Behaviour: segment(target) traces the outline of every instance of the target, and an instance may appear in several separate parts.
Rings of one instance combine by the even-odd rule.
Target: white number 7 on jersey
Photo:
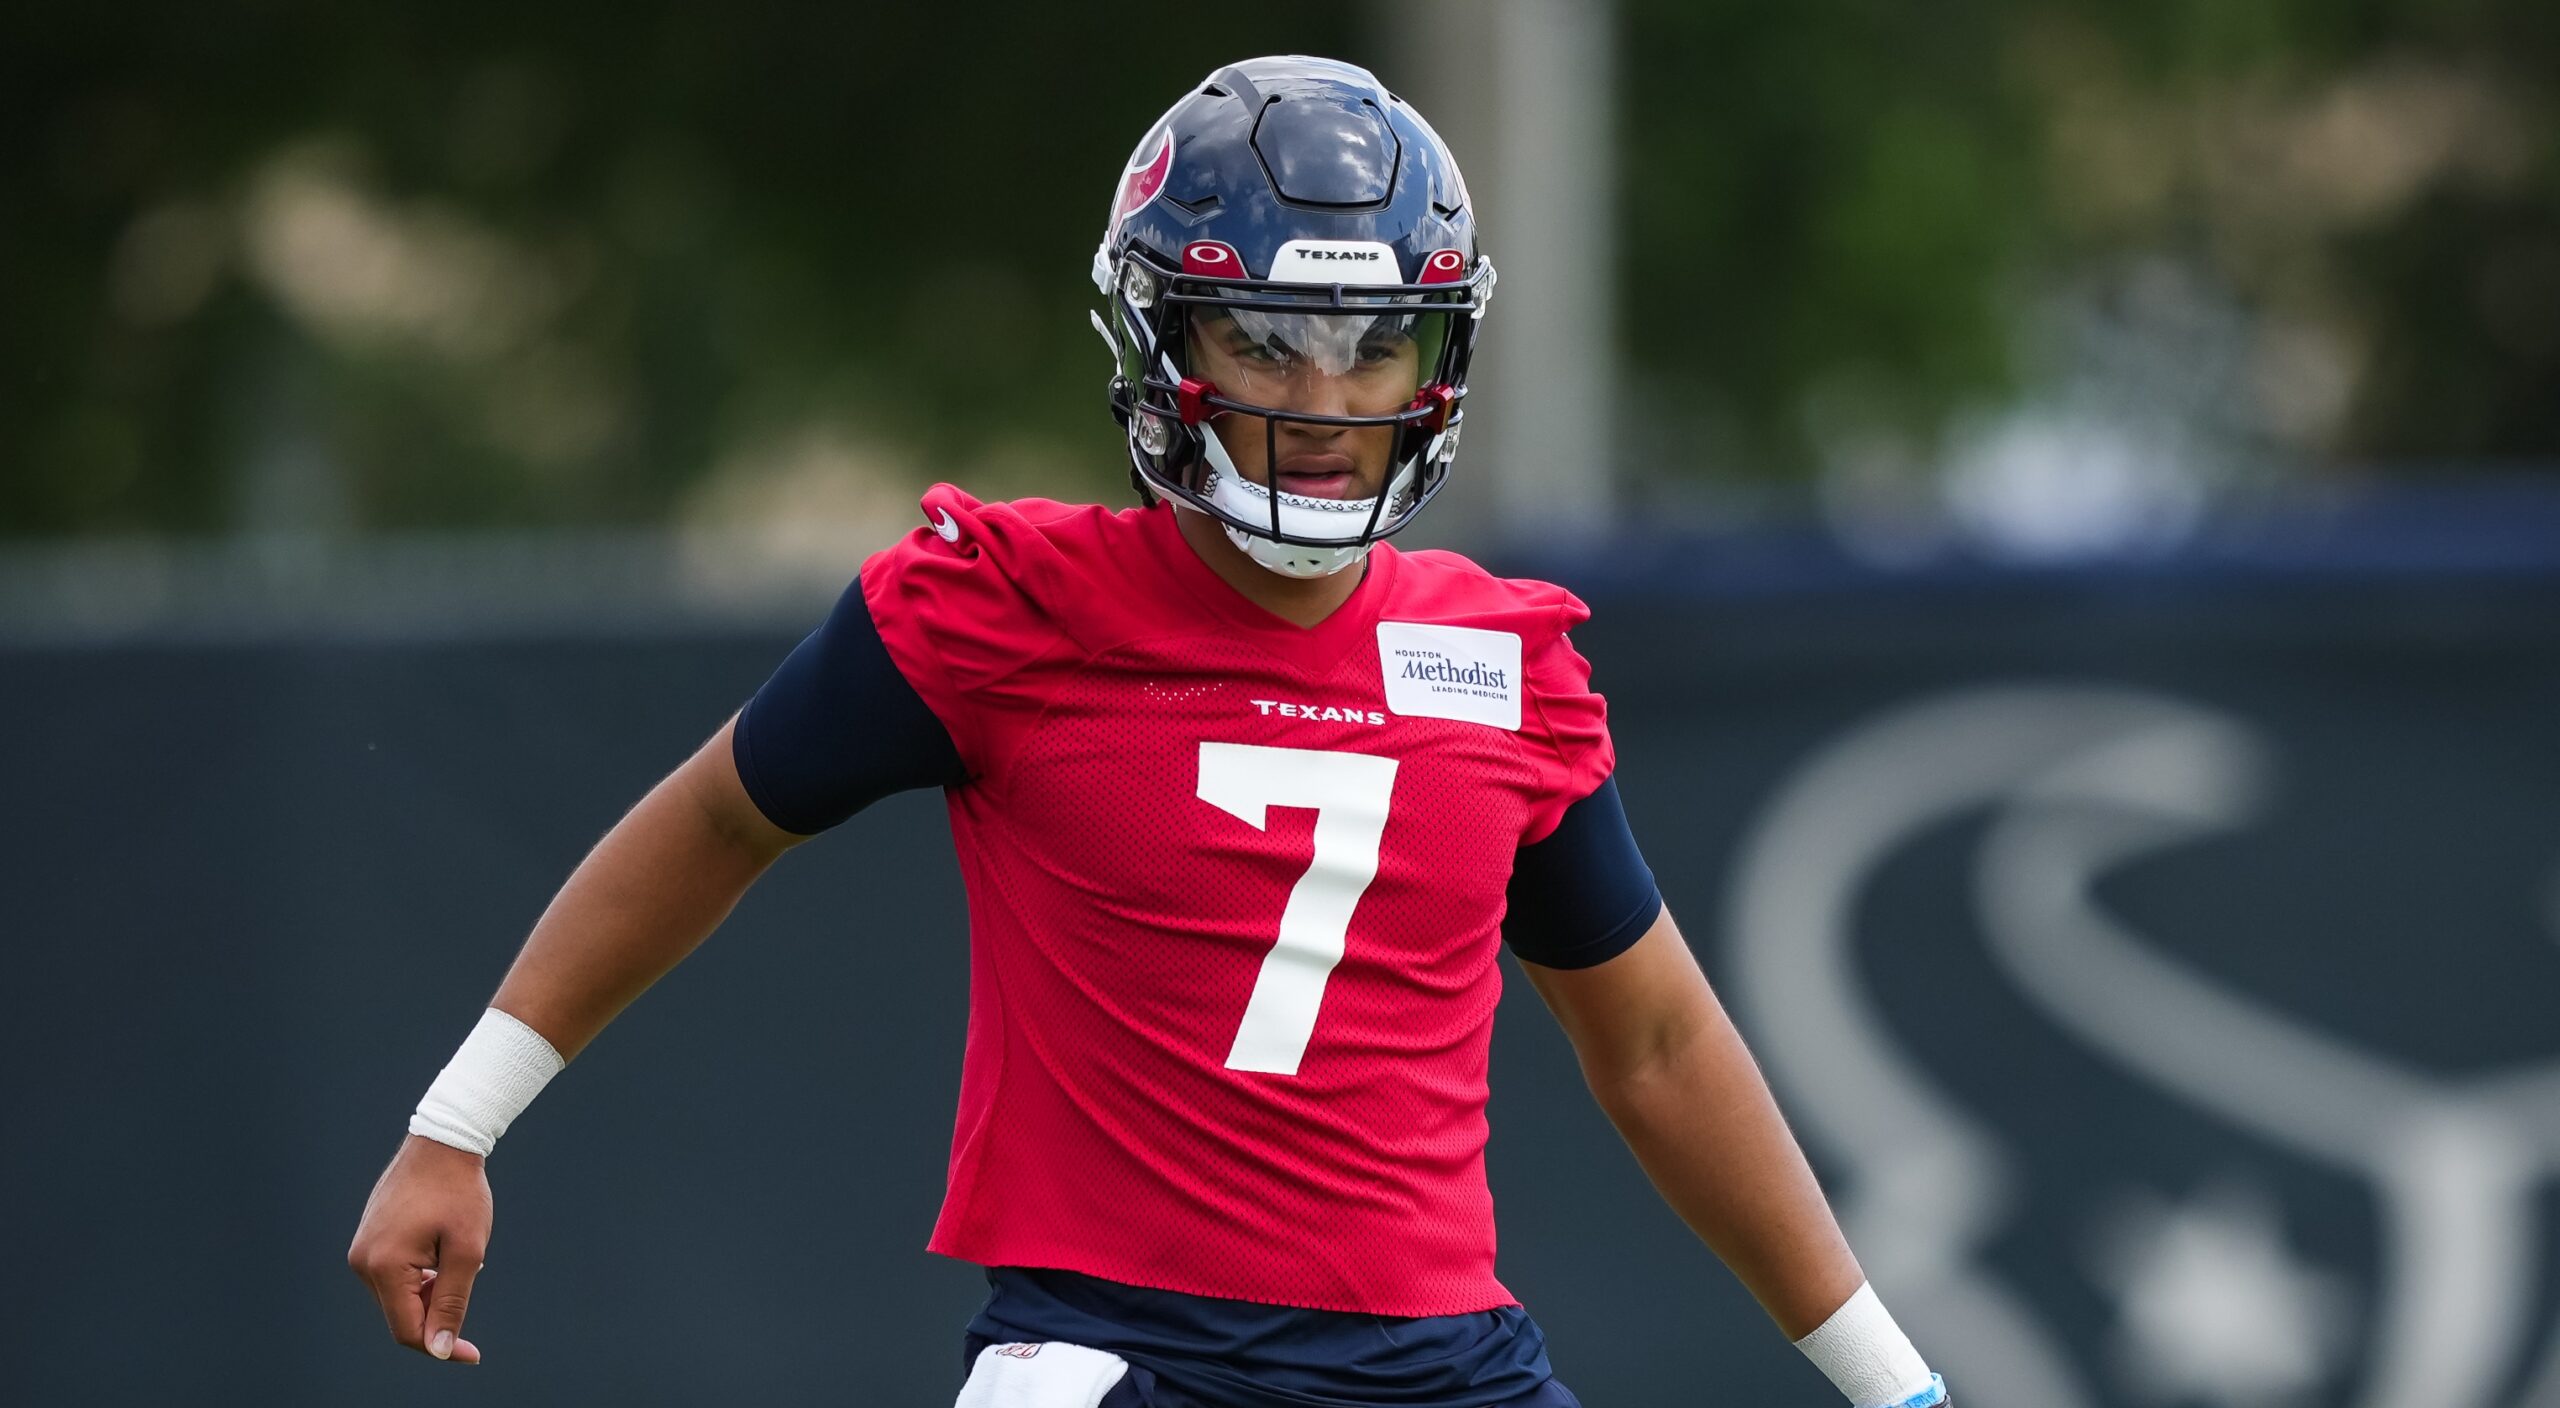
[[[1266,954],[1225,1063],[1231,1070],[1296,1075],[1311,1035],[1329,976],[1343,955],[1348,926],[1359,900],[1376,875],[1397,761],[1365,754],[1202,742],[1197,796],[1260,830],[1272,805],[1316,810],[1311,865],[1290,890],[1273,948]]]

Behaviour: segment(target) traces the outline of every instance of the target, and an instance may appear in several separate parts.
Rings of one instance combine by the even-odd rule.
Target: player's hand
[[[411,1134],[373,1187],[348,1254],[349,1265],[374,1293],[396,1341],[439,1359],[476,1364],[482,1359],[479,1347],[459,1336],[473,1283],[481,1267],[493,1220],[493,1201],[481,1156]]]

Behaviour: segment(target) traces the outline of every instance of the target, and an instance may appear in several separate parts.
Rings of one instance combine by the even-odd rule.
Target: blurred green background
[[[1264,51],[1335,52],[1433,94],[1504,79],[1432,57],[1429,39],[1483,6],[1381,7],[1303,0],[1279,14],[1214,7],[1179,16],[1058,6],[349,5],[253,0],[223,5],[11,6],[0,26],[8,136],[0,165],[0,537],[720,523],[886,503],[932,477],[995,493],[1120,493],[1084,274],[1116,164],[1170,97],[1222,61]],[[1787,6],[1632,0],[1573,9],[1610,32],[1618,475],[1631,505],[1909,500],[1973,473],[1996,488],[2022,453],[2059,444],[2135,480],[2174,460],[2177,496],[2554,462],[2560,425],[2560,8],[2542,0],[2028,0],[1915,6],[1832,0]]]
[[[1708,967],[1731,994],[1896,1313],[1984,1408],[2560,1408],[2560,1101],[2549,997],[2560,985],[2560,202],[2560,7],[2550,0],[1430,1],[1174,11],[1045,5],[135,3],[0,9],[0,733],[16,806],[0,808],[0,932],[20,964],[0,998],[4,1200],[32,1211],[0,1341],[0,1403],[840,1402],[852,1364],[889,1404],[947,1396],[975,1274],[917,1251],[944,1166],[961,1018],[965,922],[933,798],[886,802],[765,881],[725,932],[508,1141],[499,1264],[473,1309],[499,1359],[468,1384],[394,1349],[340,1262],[368,1181],[534,915],[599,832],[752,690],[940,477],[987,496],[1128,497],[1086,269],[1129,148],[1184,86],[1244,55],[1307,50],[1363,61],[1432,116],[1463,162],[1501,270],[1456,485],[1415,529],[1580,592],[1639,833]],[[1592,1404],[1827,1401],[1829,1393],[1616,1155],[1551,1022],[1502,1017],[1492,1154],[1507,1268]],[[2103,886],[2092,901],[2182,978],[2143,1029],[2210,1078],[2179,1085],[2050,995],[2056,973],[2131,1009],[2084,912],[2007,908]],[[155,1314],[134,1289],[165,1267],[220,1268],[221,1293]],[[2085,843],[2128,821],[2182,841],[2096,874]],[[1844,992],[1791,997],[1753,954],[1813,954]],[[2348,1156],[2294,1139],[2306,1110],[2354,1132]],[[1820,927],[1754,908],[1791,875]]]

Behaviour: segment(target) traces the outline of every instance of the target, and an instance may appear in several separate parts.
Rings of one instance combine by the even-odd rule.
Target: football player
[[[1463,425],[1467,370],[1495,283],[1456,164],[1421,116],[1359,68],[1294,56],[1224,67],[1180,100],[1141,142],[1116,189],[1093,271],[1140,508],[982,502],[945,485],[923,497],[925,524],[877,556],[752,700],[603,839],[544,914],[479,1024],[429,1090],[366,1209],[350,1254],[403,1345],[476,1363],[461,1326],[492,1220],[483,1158],[546,1080],[701,939],[782,852],[893,790],[942,787],[969,894],[972,996],[947,1194],[931,1248],[987,1266],[992,1295],[966,1330],[962,1408],[1246,1408],[1370,1404],[1559,1408],[1577,1401],[1553,1376],[1539,1329],[1497,1278],[1484,1152],[1487,1055],[1506,943],[1572,1040],[1590,1086],[1664,1196],[1860,1408],[1943,1403],[1945,1392],[1867,1285],[1775,1104],[1665,907],[1621,811],[1603,704],[1567,634],[1588,612],[1559,587],[1494,578],[1460,556],[1387,545],[1447,484]]]

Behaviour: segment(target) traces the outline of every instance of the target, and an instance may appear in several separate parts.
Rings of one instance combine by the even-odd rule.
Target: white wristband
[[[460,1048],[432,1084],[409,1121],[410,1133],[485,1156],[514,1121],[566,1062],[542,1036],[511,1015],[493,1007],[486,1010]]]
[[[1921,1408],[1944,1401],[1944,1389],[1868,1283],[1863,1285],[1818,1328],[1794,1344],[1859,1408]]]

